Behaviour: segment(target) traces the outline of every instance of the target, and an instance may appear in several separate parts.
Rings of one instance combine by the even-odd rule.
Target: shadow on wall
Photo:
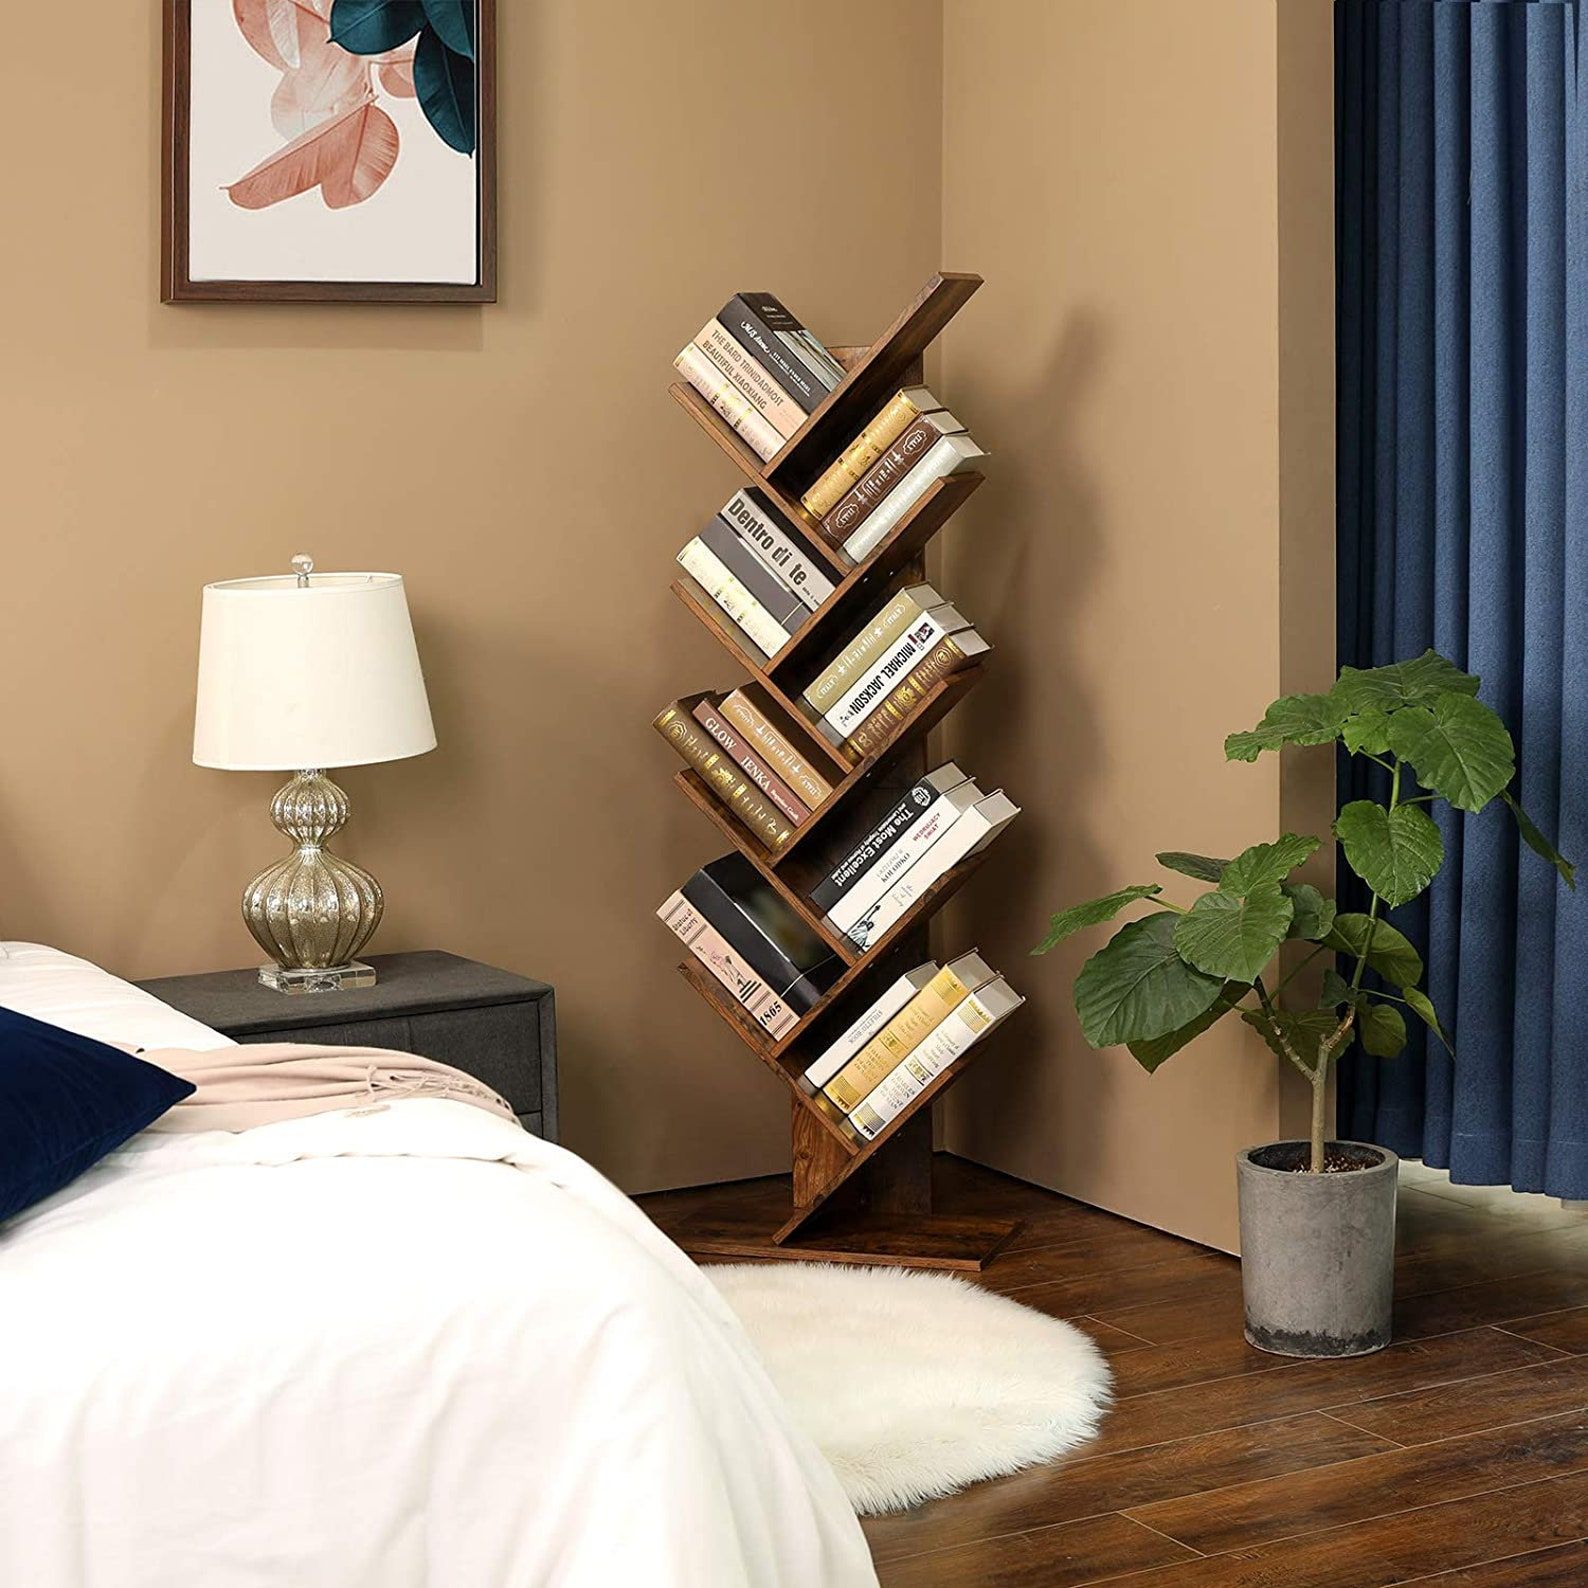
[[[979,495],[978,521],[997,524],[985,550],[955,566],[955,591],[983,631],[1006,652],[954,723],[953,752],[984,788],[1018,765],[1009,793],[1027,813],[998,844],[966,893],[971,909],[956,919],[960,931],[974,923],[988,956],[1030,1000],[989,1061],[969,1072],[955,1100],[954,1146],[974,1158],[984,1129],[996,1129],[1002,1157],[1030,1160],[1050,1139],[1052,1084],[1042,1072],[1079,1041],[1065,990],[1079,962],[1079,950],[1057,951],[1040,962],[1026,958],[1054,908],[1116,887],[1097,838],[1095,749],[1104,737],[1096,708],[1075,683],[1087,671],[1074,665],[1079,632],[1066,617],[1085,606],[1098,563],[1102,527],[1098,494],[1075,438],[1106,350],[1106,332],[1096,316],[1080,311],[1066,321],[1040,380],[997,406],[1002,424],[987,485]],[[1095,1135],[1079,1131],[1066,1145],[1067,1161],[1085,1176]],[[974,409],[977,380],[973,369],[967,406]],[[1062,875],[1064,898],[1052,891]]]

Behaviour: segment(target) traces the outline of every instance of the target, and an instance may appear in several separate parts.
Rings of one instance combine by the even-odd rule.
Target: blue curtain
[[[1570,859],[1588,861],[1588,96],[1579,98],[1580,7],[1576,0],[1337,0],[1338,546],[1340,660],[1362,666],[1388,663],[1433,647],[1483,679],[1482,696],[1504,716],[1518,743],[1523,805]],[[1447,862],[1429,895],[1391,918],[1426,951],[1429,992],[1452,1032],[1455,1061],[1421,1031],[1397,1061],[1354,1055],[1341,1068],[1339,1129],[1450,1170],[1454,1179],[1588,1199],[1588,901],[1566,892],[1549,866],[1518,845],[1514,825],[1498,806],[1478,816],[1442,813]],[[1347,767],[1348,798],[1372,787],[1360,768]]]

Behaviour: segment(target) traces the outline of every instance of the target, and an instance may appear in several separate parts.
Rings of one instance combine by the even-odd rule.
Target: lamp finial
[[[297,577],[297,584],[299,588],[309,587],[309,577],[314,569],[314,561],[312,557],[306,554],[300,553],[291,557],[291,565]]]

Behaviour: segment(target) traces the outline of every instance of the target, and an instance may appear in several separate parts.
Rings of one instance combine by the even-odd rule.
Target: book
[[[882,702],[853,729],[846,740],[847,747],[861,757],[872,755],[890,740],[933,687],[942,679],[981,660],[993,648],[973,629],[966,629],[943,637],[891,691]]]
[[[738,581],[785,635],[790,636],[808,620],[812,612],[787,585],[777,577],[725,519],[719,516],[712,519],[697,537],[730,574]]]
[[[786,1034],[798,1020],[795,1012],[756,974],[684,897],[676,890],[656,913],[758,1024],[777,1038]]]
[[[708,699],[697,702],[692,712],[693,716],[761,792],[797,827],[809,818],[809,811],[790,790],[752,751],[740,735],[723,720],[714,704]]]
[[[844,969],[836,955],[792,910],[746,858],[736,852],[706,864],[680,889],[684,896],[724,938],[753,971],[757,972],[799,1015],[809,1010]]]
[[[958,817],[914,865],[883,895],[864,920],[846,935],[859,945],[878,939],[892,927],[926,891],[962,861],[986,847],[1020,812],[1000,789],[982,799]]]
[[[786,347],[776,331],[739,296],[734,296],[716,317],[785,392],[807,413],[811,412],[827,394],[829,386],[815,371]]]
[[[987,454],[967,434],[943,435],[877,505],[860,526],[843,544],[845,552],[858,562],[870,553],[937,480],[969,468]]]
[[[738,491],[719,512],[811,610],[815,610],[833,594],[835,588],[798,532],[758,487]]]
[[[935,961],[927,961],[899,978],[835,1041],[804,1072],[801,1083],[807,1091],[814,1092],[824,1085],[919,992],[937,975],[941,968]]]
[[[768,657],[776,654],[787,642],[789,635],[760,604],[700,538],[696,536],[679,552],[676,559],[708,596],[744,634],[755,648]]]
[[[824,1086],[818,1095],[846,1115],[867,1096],[883,1078],[969,994],[994,979],[994,973],[974,950],[946,965]]]
[[[945,637],[970,628],[969,620],[946,602],[927,610],[895,637],[892,648],[876,656],[870,672],[853,677],[838,700],[823,717],[822,731],[836,744],[841,744]]]
[[[824,915],[829,915],[835,907],[925,815],[942,795],[967,782],[966,776],[954,762],[947,762],[919,779],[862,840],[834,868],[829,875],[811,888],[808,896],[812,906]]]
[[[823,518],[822,527],[828,537],[840,545],[857,532],[866,517],[943,435],[963,433],[965,426],[946,410],[922,414],[909,424],[897,439],[873,461],[860,478]]]
[[[967,780],[939,795],[930,806],[845,895],[841,896],[826,914],[833,927],[862,948],[870,946],[881,935],[874,926],[880,903],[906,874],[910,872],[963,815],[983,799],[982,791],[973,781]]]
[[[747,738],[773,765],[789,787],[806,806],[813,810],[829,797],[833,790],[830,782],[812,770],[807,759],[791,745],[788,735],[774,721],[766,710],[742,687],[724,697],[718,708],[721,715]]]
[[[823,344],[772,294],[763,292],[741,292],[738,296],[752,313],[758,315],[777,337],[780,343],[816,374],[819,380],[829,391],[843,380],[846,372]]]
[[[674,365],[694,389],[707,400],[763,462],[769,461],[781,450],[785,439],[697,346],[692,341],[675,358]]]
[[[695,769],[717,797],[723,800],[745,826],[774,851],[786,845],[792,833],[792,825],[697,723],[683,702],[675,701],[654,718],[653,727],[666,739],[685,762]]]
[[[860,1139],[872,1140],[931,1083],[930,1082],[971,1047],[982,1040],[1026,1001],[1001,976],[970,994],[876,1086],[843,1123]]]
[[[890,647],[898,634],[917,621],[927,610],[944,604],[943,598],[930,584],[921,583],[900,590],[856,633],[844,650],[834,657],[803,692],[803,700],[821,717],[836,704],[846,683],[864,669],[868,675],[875,664],[866,665],[870,659]]]
[[[898,439],[909,424],[923,413],[937,410],[942,406],[925,386],[906,387],[895,394],[802,496],[802,504],[817,518],[823,518],[862,477],[874,461]]]
[[[792,437],[804,422],[805,412],[717,319],[706,322],[694,342],[785,440]]]

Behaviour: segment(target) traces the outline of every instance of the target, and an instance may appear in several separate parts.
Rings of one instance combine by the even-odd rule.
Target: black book
[[[735,852],[705,865],[681,888],[684,898],[697,909],[739,955],[792,1008],[803,1015],[841,975],[844,966],[826,943],[803,923],[746,858]]]
[[[828,387],[779,335],[763,316],[750,307],[743,294],[731,299],[718,315],[720,322],[805,413],[810,413],[827,394]]]
[[[942,794],[966,781],[965,774],[950,761],[921,778],[863,840],[845,856],[828,877],[814,887],[809,895],[812,905],[824,915],[877,863]]]
[[[720,514],[701,530],[699,539],[745,587],[782,629],[791,635],[801,627],[811,615],[811,609],[777,577]]]

